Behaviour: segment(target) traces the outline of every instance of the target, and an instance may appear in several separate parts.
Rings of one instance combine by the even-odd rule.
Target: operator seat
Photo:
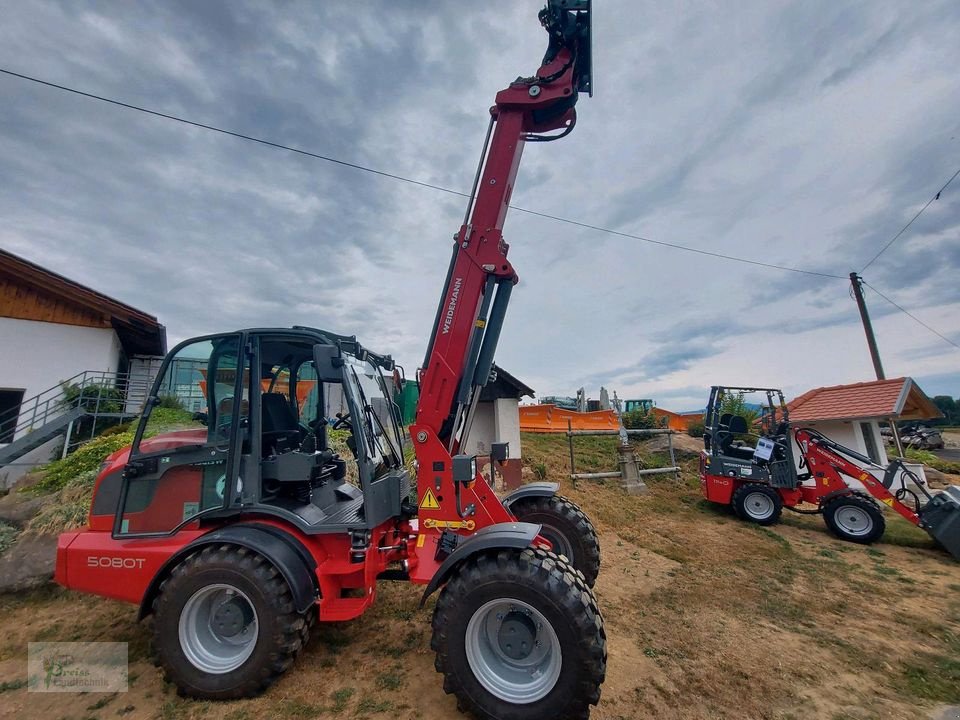
[[[720,446],[720,453],[727,456],[747,460],[752,460],[755,452],[754,448],[736,447],[732,445],[735,435],[749,432],[746,420],[743,416],[736,415],[732,415],[729,420],[727,430],[719,440]]]
[[[301,433],[296,415],[286,396],[278,393],[263,393],[261,397],[262,434],[263,455],[278,454],[292,450],[298,447]]]

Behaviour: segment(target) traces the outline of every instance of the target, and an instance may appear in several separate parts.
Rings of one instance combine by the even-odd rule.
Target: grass
[[[339,713],[343,711],[349,701],[355,693],[354,688],[349,687],[336,690],[330,696],[334,704],[331,710],[334,713]]]
[[[960,474],[960,463],[942,459],[931,451],[906,448],[905,453],[907,459],[916,462],[921,463],[941,472],[951,474]]]
[[[11,547],[15,542],[19,532],[18,528],[0,521],[0,554],[1,554]]]
[[[10,691],[13,691],[21,689],[27,686],[27,681],[22,679],[19,679],[11,681],[4,681],[0,682],[0,694]]]

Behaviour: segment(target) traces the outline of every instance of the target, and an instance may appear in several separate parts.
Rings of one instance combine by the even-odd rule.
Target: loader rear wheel
[[[541,535],[549,541],[555,554],[565,556],[571,565],[582,573],[588,586],[594,587],[600,568],[600,549],[598,535],[591,521],[578,505],[560,495],[519,498],[510,506],[510,510],[517,520],[541,525]]]
[[[831,500],[823,508],[824,520],[830,531],[840,538],[852,542],[863,544],[873,543],[883,535],[885,530],[885,518],[876,503],[869,499],[856,495],[848,495]]]
[[[435,668],[444,675],[444,692],[456,694],[459,709],[486,720],[580,720],[589,717],[589,706],[598,703],[606,665],[606,639],[602,618],[592,591],[567,562],[552,552],[537,548],[505,549],[467,559],[455,572],[442,591],[433,614],[431,646],[436,652]]]
[[[231,699],[258,695],[289,667],[308,636],[306,618],[296,611],[289,588],[280,573],[262,556],[245,548],[229,545],[208,546],[190,556],[174,569],[162,585],[154,604],[154,649],[168,680],[174,683],[182,694],[203,699]]]
[[[732,504],[735,512],[741,519],[764,526],[775,524],[779,519],[782,513],[783,504],[779,494],[772,487],[753,483],[741,485],[734,493],[732,499]]]

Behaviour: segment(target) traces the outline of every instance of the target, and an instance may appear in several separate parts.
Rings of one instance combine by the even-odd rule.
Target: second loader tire
[[[570,565],[582,573],[587,585],[592,588],[595,584],[600,568],[600,547],[597,533],[591,521],[578,505],[560,495],[519,498],[510,507],[510,511],[519,521],[540,524],[542,529],[540,534],[552,543],[554,554],[565,556]]]
[[[444,675],[444,692],[456,694],[459,709],[481,720],[587,720],[591,705],[597,705],[606,667],[606,638],[602,617],[593,594],[572,567],[556,554],[539,548],[504,549],[471,557],[458,567],[442,591],[433,614],[431,647],[436,653],[435,668]]]
[[[734,493],[731,502],[737,516],[743,520],[763,526],[773,525],[778,521],[782,513],[783,504],[779,493],[769,486],[755,483],[742,484]]]
[[[861,544],[870,544],[881,538],[885,531],[885,519],[881,510],[874,501],[862,496],[852,494],[831,499],[823,508],[824,520],[829,530],[839,538]]]
[[[224,700],[255,696],[264,690],[289,668],[308,636],[307,619],[296,610],[289,587],[277,569],[262,556],[246,548],[223,544],[206,546],[180,563],[163,583],[154,604],[154,651],[167,679],[175,684],[181,694],[201,699]]]

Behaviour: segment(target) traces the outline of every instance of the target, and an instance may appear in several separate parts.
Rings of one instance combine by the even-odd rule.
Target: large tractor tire
[[[754,483],[747,483],[737,488],[732,497],[732,505],[737,516],[743,520],[763,526],[774,525],[781,517],[783,505],[780,495],[772,488],[768,486]]]
[[[184,560],[163,583],[154,604],[154,651],[168,680],[176,685],[181,693],[195,698],[221,700],[255,696],[265,689],[290,666],[308,637],[307,619],[296,610],[289,587],[277,569],[259,554],[245,548],[225,544],[206,547]]]
[[[885,519],[880,509],[874,501],[859,495],[847,495],[830,500],[823,508],[823,516],[828,529],[839,538],[861,544],[870,544],[881,538],[885,531]]]
[[[589,717],[590,706],[598,703],[606,665],[606,638],[602,618],[592,591],[566,561],[548,550],[529,548],[524,550],[505,549],[467,559],[455,572],[442,591],[433,614],[431,647],[436,651],[435,668],[444,675],[444,692],[456,694],[459,709],[485,720],[583,720]]]
[[[596,581],[600,568],[600,547],[597,533],[591,521],[578,505],[561,496],[556,495],[548,497],[527,497],[518,499],[510,507],[510,511],[518,520],[541,525],[541,535],[550,542],[555,553],[566,558],[571,565],[582,573],[588,586],[592,588]]]

